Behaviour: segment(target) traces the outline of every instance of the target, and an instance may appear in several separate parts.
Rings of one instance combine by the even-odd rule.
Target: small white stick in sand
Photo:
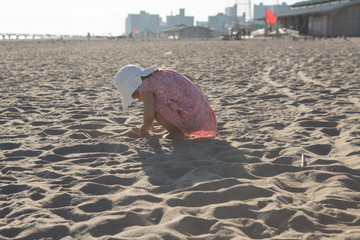
[[[301,154],[301,167],[307,166],[306,165],[305,159],[303,154]]]

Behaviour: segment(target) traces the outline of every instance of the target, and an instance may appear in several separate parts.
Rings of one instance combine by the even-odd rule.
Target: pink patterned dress
[[[216,132],[217,124],[216,117],[211,107],[207,101],[199,84],[194,83],[184,76],[168,68],[165,68],[154,73],[142,81],[142,85],[138,89],[140,94],[146,91],[154,92],[154,99],[155,111],[161,115],[169,122],[175,126],[185,134],[191,137],[213,137]]]

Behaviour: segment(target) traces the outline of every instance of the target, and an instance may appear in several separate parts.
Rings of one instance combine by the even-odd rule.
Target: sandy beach
[[[125,239],[316,239],[360,239],[360,38],[336,39],[295,40],[287,39],[260,39],[236,41],[206,40],[168,41],[164,40],[18,41],[0,41],[0,240],[21,239]],[[137,102],[127,111],[122,111],[120,95],[114,84],[114,76],[122,65],[136,64],[144,68],[152,66],[165,66],[190,76],[201,85],[218,119],[218,133],[213,139],[177,140],[162,139],[157,136],[139,137],[130,128],[142,126],[142,103]],[[164,129],[155,124],[158,132]]]

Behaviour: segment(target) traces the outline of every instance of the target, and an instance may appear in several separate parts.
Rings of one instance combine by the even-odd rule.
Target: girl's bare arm
[[[144,134],[147,133],[149,128],[153,128],[153,122],[155,118],[154,98],[154,96],[152,92],[146,91],[148,92],[143,92],[142,95],[144,106],[143,122],[143,126],[141,127],[140,134]]]

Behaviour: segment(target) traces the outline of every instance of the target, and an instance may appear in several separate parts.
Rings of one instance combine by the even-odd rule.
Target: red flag
[[[138,32],[137,28],[136,30],[135,28],[133,31],[134,34],[137,34]]]
[[[267,9],[266,8],[266,13],[265,22],[272,24],[275,24],[276,22],[277,17],[276,16],[273,12]]]

